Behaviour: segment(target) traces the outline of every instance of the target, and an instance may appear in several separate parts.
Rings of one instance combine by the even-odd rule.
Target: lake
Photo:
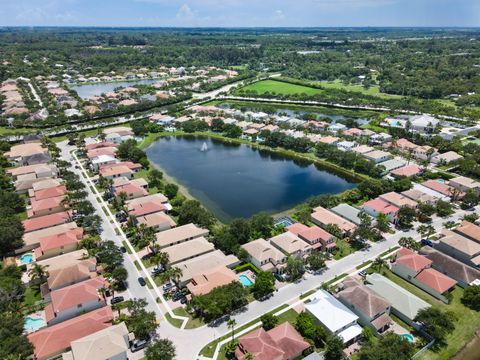
[[[103,93],[110,92],[119,87],[125,87],[142,84],[152,84],[157,82],[162,79],[146,79],[144,80],[123,81],[117,82],[111,82],[105,83],[101,82],[92,84],[76,85],[69,86],[70,89],[75,90],[82,99],[86,99],[93,96],[98,96]]]
[[[149,160],[175,179],[178,183],[188,189],[189,193],[198,200],[218,218],[225,223],[237,217],[248,217],[261,211],[277,213],[291,208],[313,195],[333,193],[338,193],[356,186],[356,184],[337,175],[321,169],[309,162],[295,160],[273,152],[255,149],[245,145],[233,144],[205,137],[184,136],[161,138],[145,150]],[[205,142],[209,150],[200,151]]]

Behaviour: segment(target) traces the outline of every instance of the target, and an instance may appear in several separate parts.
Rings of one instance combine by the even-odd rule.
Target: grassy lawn
[[[316,82],[316,84],[320,84],[323,87],[327,89],[337,89],[355,92],[361,93],[365,95],[375,96],[382,98],[401,98],[401,95],[388,94],[380,92],[379,86],[373,86],[366,88],[361,85],[345,84],[341,80],[336,80],[331,82],[327,81]]]
[[[453,298],[452,302],[448,305],[434,298],[422,290],[409,283],[398,276],[389,271],[385,271],[385,276],[405,289],[443,311],[450,311],[456,316],[455,329],[452,333],[448,334],[446,338],[446,345],[437,349],[427,351],[421,358],[429,360],[446,360],[450,359],[461,349],[463,345],[470,341],[474,337],[475,333],[480,327],[480,313],[469,309],[462,304],[461,300],[464,290],[457,286],[452,292]]]
[[[336,250],[334,250],[334,254],[333,259],[338,260],[344,257],[349,255],[358,250],[358,249],[355,248],[350,244],[342,240],[338,239],[336,241]]]
[[[250,85],[248,85],[242,88],[243,91],[252,90],[257,91],[257,93],[262,94],[267,92],[271,93],[275,93],[284,95],[301,94],[313,95],[324,92],[320,89],[312,88],[310,87],[292,84],[273,80],[263,80]]]
[[[179,319],[172,318],[170,315],[171,314],[166,313],[165,316],[166,319],[174,326],[178,328],[181,328],[183,321]]]
[[[27,307],[35,305],[36,302],[41,300],[42,299],[40,290],[38,286],[30,286],[32,287],[27,287],[25,291],[24,302],[24,306],[28,306]]]
[[[183,307],[178,307],[180,308],[173,309],[173,313],[179,316],[183,316],[189,318],[189,319],[185,327],[187,329],[192,329],[200,327],[206,324],[202,321],[202,319],[194,317],[186,311]]]

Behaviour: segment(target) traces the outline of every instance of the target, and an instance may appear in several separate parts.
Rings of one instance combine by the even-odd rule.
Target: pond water
[[[103,82],[93,84],[75,85],[69,86],[70,89],[75,90],[80,97],[84,99],[94,96],[98,96],[104,93],[112,91],[116,88],[121,87],[125,87],[142,84],[151,84],[159,81],[162,79],[144,79],[146,80],[125,81],[117,82],[101,83]]]
[[[208,209],[224,222],[228,222],[237,217],[248,217],[261,211],[276,213],[293,207],[313,195],[332,193],[338,193],[356,186],[355,183],[322,169],[308,162],[295,160],[272,152],[254,149],[246,145],[231,144],[218,140],[202,137],[189,136],[161,138],[145,150],[149,160],[162,169],[184,187]],[[201,151],[205,142],[207,146],[207,151]]]

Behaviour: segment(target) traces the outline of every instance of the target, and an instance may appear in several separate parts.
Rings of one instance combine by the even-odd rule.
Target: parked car
[[[145,286],[146,284],[146,282],[144,278],[143,277],[139,277],[138,280],[138,281],[141,286]]]
[[[120,249],[122,253],[126,253],[127,251],[125,247],[123,246],[121,246]]]
[[[124,301],[124,297],[122,296],[116,296],[111,299],[111,305],[113,305]]]
[[[158,266],[160,267],[154,267],[151,271],[152,275],[159,275],[164,272],[164,270],[162,266]]]
[[[172,299],[173,301],[177,301],[183,298],[185,298],[185,294],[184,294],[181,292],[177,292],[173,294]]]
[[[164,292],[168,291],[175,286],[171,283],[167,283],[165,284],[164,284],[162,288]]]
[[[136,340],[138,341],[134,341],[130,348],[132,352],[135,352],[140,350],[146,347],[147,345],[147,341],[145,340]]]
[[[433,247],[433,242],[431,240],[423,239],[421,241],[422,246],[423,245],[424,245],[428,246]]]

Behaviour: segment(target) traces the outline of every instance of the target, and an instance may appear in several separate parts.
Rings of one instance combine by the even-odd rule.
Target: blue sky
[[[207,27],[211,26],[232,27],[277,26],[301,26],[305,27],[322,26],[480,26],[480,0],[0,0],[0,26],[154,26]]]

